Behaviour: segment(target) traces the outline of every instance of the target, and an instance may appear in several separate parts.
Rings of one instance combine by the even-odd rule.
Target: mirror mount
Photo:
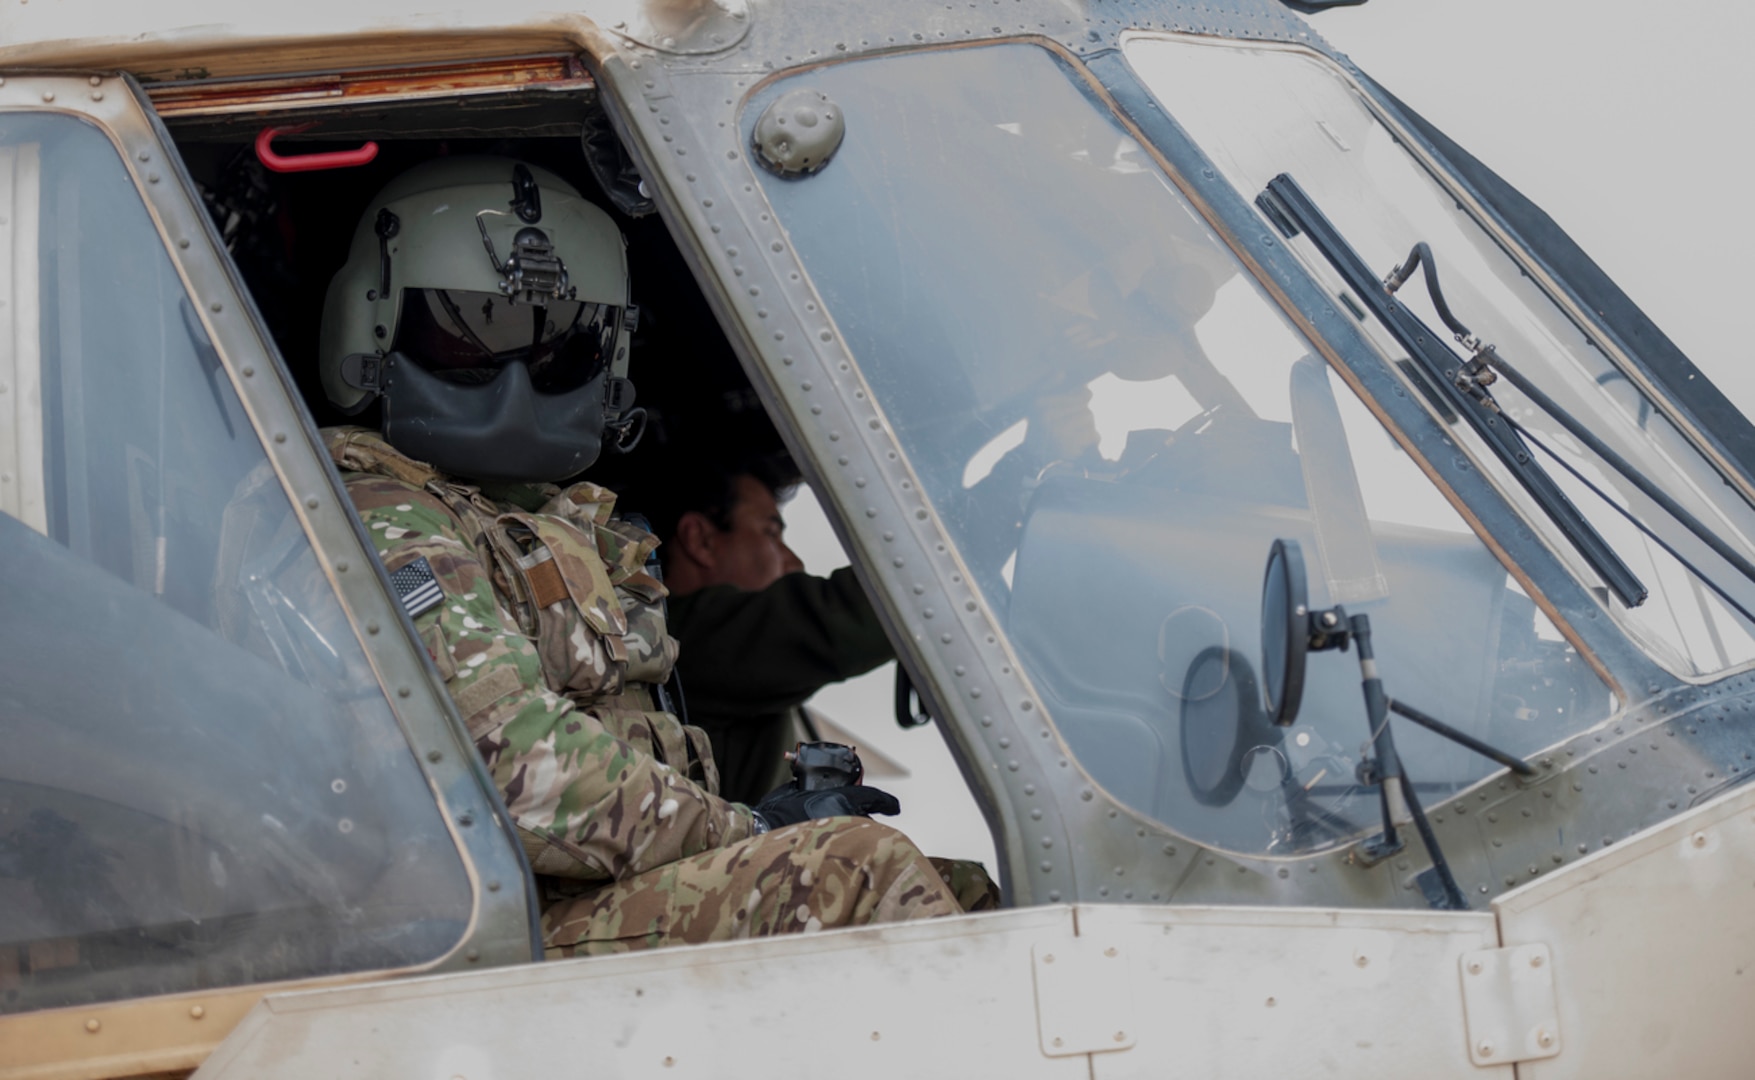
[[[1263,687],[1270,717],[1282,727],[1295,721],[1303,689],[1305,659],[1309,652],[1352,648],[1358,655],[1369,730],[1369,754],[1360,766],[1360,782],[1378,787],[1382,820],[1382,832],[1361,842],[1355,853],[1368,866],[1401,851],[1406,844],[1396,827],[1389,787],[1393,782],[1431,858],[1440,889],[1432,898],[1434,908],[1466,911],[1469,906],[1451,872],[1412,783],[1407,778],[1388,722],[1392,707],[1377,670],[1368,615],[1349,615],[1341,608],[1310,612],[1302,553],[1296,541],[1280,539],[1273,543],[1265,570],[1262,606]]]

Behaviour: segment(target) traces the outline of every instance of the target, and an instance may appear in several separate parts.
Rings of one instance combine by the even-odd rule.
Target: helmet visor
[[[534,389],[545,394],[566,393],[586,385],[604,369],[610,359],[621,314],[620,307],[602,303],[556,300],[544,305],[516,304],[499,293],[436,289],[405,290],[394,348],[429,372],[450,382],[468,385],[490,382],[509,362],[525,363]]]

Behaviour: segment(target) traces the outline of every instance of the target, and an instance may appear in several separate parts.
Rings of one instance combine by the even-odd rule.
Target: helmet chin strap
[[[648,415],[644,407],[633,407],[635,391],[632,381],[626,378],[612,375],[605,382],[604,406],[606,422],[605,433],[609,436],[604,447],[614,454],[627,454],[637,446],[646,430]]]
[[[630,410],[618,420],[606,424],[605,431],[609,437],[604,444],[606,449],[618,455],[630,453],[638,445],[646,429],[648,416],[646,408],[637,407]]]

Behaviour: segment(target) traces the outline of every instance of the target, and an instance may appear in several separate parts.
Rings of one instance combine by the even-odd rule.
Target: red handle
[[[283,156],[273,151],[272,142],[277,136],[305,131],[315,125],[307,123],[290,127],[267,127],[255,139],[255,151],[262,164],[272,170],[279,172],[293,172],[314,171],[363,165],[373,160],[378,152],[378,144],[373,140],[354,150],[315,153],[296,156]]]

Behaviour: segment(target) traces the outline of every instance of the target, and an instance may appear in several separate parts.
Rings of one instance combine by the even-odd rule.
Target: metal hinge
[[[1478,1066],[1492,1066],[1553,1057],[1560,1053],[1561,1043],[1556,992],[1549,948],[1544,943],[1467,952],[1458,959],[1471,1060]]]
[[[1137,1042],[1137,1010],[1126,957],[1116,943],[1096,938],[1078,937],[1032,946],[1040,1049],[1049,1058],[1129,1049]]]

